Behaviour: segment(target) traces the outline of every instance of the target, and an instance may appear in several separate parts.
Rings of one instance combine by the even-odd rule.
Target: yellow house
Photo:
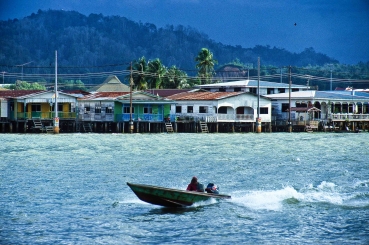
[[[8,121],[15,126],[16,130],[23,127],[26,129],[29,121],[36,118],[47,124],[51,124],[53,119],[55,116],[55,94],[53,91],[35,90],[10,90],[6,91],[0,91],[0,98],[6,101],[4,106],[2,102],[2,107],[6,108]],[[75,110],[77,103],[77,96],[68,94],[62,92],[58,92],[57,100],[58,110],[58,116],[61,122],[64,120],[76,122],[76,114]]]

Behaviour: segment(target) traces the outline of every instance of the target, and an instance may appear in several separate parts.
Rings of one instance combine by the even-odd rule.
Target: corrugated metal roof
[[[235,96],[241,94],[245,93],[243,92],[204,92],[200,91],[202,92],[185,92],[177,94],[171,95],[173,96],[169,96],[166,98],[173,100],[217,100],[229,97]]]
[[[171,96],[175,94],[186,92],[190,91],[192,89],[147,89],[149,90],[145,90],[145,92],[150,93],[154,95],[159,95],[161,97],[166,97]]]
[[[34,95],[41,93],[48,92],[44,90],[1,90],[0,93],[0,97],[5,98],[16,98],[29,95],[36,94]]]
[[[123,95],[129,94],[129,92],[95,92],[78,99],[79,100],[104,100],[109,99],[111,100]]]
[[[111,75],[101,84],[96,86],[91,89],[90,90],[90,91],[105,92],[128,92],[130,91],[130,87],[122,83],[121,82],[115,75]]]
[[[239,80],[241,81],[236,81],[219,83],[209,84],[196,86],[196,87],[205,88],[210,88],[229,87],[257,87],[258,85],[258,81],[256,80]],[[260,81],[259,87],[272,88],[289,88],[289,84],[285,83],[278,83],[274,82]],[[292,84],[291,87],[294,88],[308,88],[308,86],[307,86]]]
[[[350,91],[318,91],[308,90],[310,91],[305,91],[291,92],[291,98],[298,99],[325,99],[346,100],[351,100],[353,99],[358,100],[362,99],[363,100],[369,100],[369,94],[364,92]],[[289,93],[278,93],[280,94],[275,94],[263,95],[266,97],[274,99],[284,99],[289,97]]]

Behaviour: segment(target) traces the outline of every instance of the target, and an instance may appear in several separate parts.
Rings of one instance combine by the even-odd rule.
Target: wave
[[[258,191],[251,191],[247,193],[232,193],[232,202],[243,205],[249,208],[259,210],[269,210],[278,211],[282,209],[283,205],[283,201],[293,198],[297,200],[302,198],[302,194],[297,192],[293,187],[288,186],[280,190],[262,191],[256,190]]]
[[[310,184],[299,190],[297,190],[289,185],[279,190],[256,190],[244,192],[245,191],[237,191],[232,193],[232,202],[238,205],[242,205],[255,210],[262,210],[281,211],[285,205],[308,204],[316,203],[314,204],[324,203],[345,208],[369,208],[369,193],[367,187],[365,191],[343,192],[335,183],[323,181],[316,186]],[[361,182],[356,185],[360,187],[367,186],[368,182]]]

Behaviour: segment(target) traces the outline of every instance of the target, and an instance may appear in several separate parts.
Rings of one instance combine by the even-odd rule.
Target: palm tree
[[[157,58],[157,59],[148,62],[148,70],[147,68],[148,73],[147,76],[148,74],[147,82],[149,83],[149,87],[152,88],[157,88],[155,89],[163,88],[162,79],[165,74],[166,74],[167,70],[165,66],[161,63],[160,59]]]
[[[134,82],[138,90],[143,90],[147,89],[147,83],[145,77],[145,73],[147,69],[147,64],[144,56],[137,61],[133,64],[133,69],[137,71],[134,77]]]
[[[132,65],[132,73],[133,83],[136,89],[139,90],[143,90],[147,89],[147,83],[145,77],[145,73],[147,69],[147,65],[146,62],[145,57],[142,57],[137,60],[134,61]],[[125,77],[129,80],[131,74],[130,74]],[[130,70],[130,67],[128,67],[128,70]]]
[[[168,88],[174,89],[178,89],[186,87],[188,87],[187,80],[187,74],[179,69],[174,65],[168,69],[164,79],[163,80],[163,87]]]
[[[198,63],[197,62],[196,67],[198,70],[198,75],[200,78],[201,83],[210,83],[211,78],[214,73],[214,65],[219,62],[213,58],[213,54],[209,49],[203,48],[202,48],[198,55],[195,59]]]

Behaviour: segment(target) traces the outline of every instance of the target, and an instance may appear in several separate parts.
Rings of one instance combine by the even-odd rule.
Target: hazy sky
[[[206,34],[212,39],[223,44],[240,45],[246,48],[258,45],[269,45],[295,52],[300,52],[309,47],[313,47],[317,51],[337,59],[342,63],[355,64],[360,61],[369,62],[369,0],[287,0],[283,1],[269,0],[122,0],[6,0],[0,0],[0,19],[5,20],[24,17],[37,12],[38,9],[44,10],[53,9],[74,10],[86,15],[93,13],[101,13],[105,16],[112,15],[124,16],[131,20],[152,23],[158,27],[162,27],[168,24],[190,26]]]

